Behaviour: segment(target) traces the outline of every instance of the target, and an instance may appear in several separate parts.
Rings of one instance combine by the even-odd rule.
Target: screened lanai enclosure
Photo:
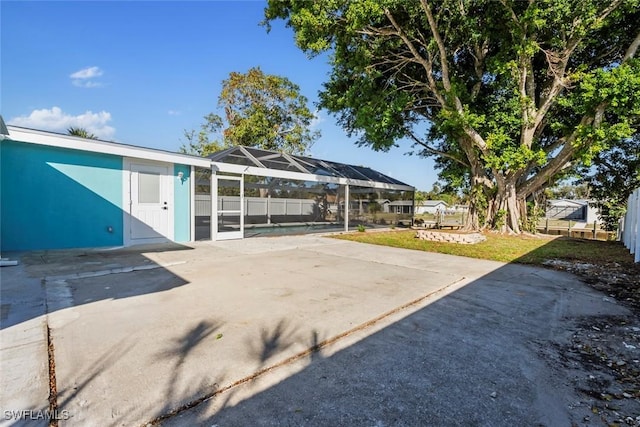
[[[212,169],[195,168],[194,192],[195,230],[196,240],[241,238],[261,235],[298,234],[317,232],[353,230],[361,227],[372,228],[381,227],[410,226],[413,216],[414,188],[397,180],[369,168],[248,147],[237,146],[211,155]],[[212,204],[212,195],[218,203]]]

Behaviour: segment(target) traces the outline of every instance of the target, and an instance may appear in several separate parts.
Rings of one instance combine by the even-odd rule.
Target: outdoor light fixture
[[[183,181],[184,173],[181,171],[179,171],[177,176],[180,181]]]

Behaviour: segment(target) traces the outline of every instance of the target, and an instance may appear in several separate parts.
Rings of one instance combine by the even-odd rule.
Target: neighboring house
[[[454,212],[466,212],[469,210],[469,206],[467,205],[460,204],[456,204],[452,206]]]
[[[419,205],[415,206],[415,214],[422,214],[427,213],[434,214],[439,211],[439,212],[443,212],[448,209],[448,204],[441,200],[426,200]]]
[[[414,205],[413,200],[399,200],[391,201],[387,199],[377,199],[374,201],[367,199],[359,199],[352,201],[351,208],[361,214],[371,212],[372,207],[374,204],[377,208],[378,212],[385,213],[412,214]]]
[[[202,239],[220,240],[245,237],[244,231],[251,226],[272,225],[275,221],[286,226],[302,221],[330,223],[349,231],[351,209],[330,212],[330,204],[354,197],[349,194],[350,187],[357,193],[396,192],[413,196],[413,187],[365,167],[244,147],[234,147],[207,158],[12,126],[0,127],[0,252],[13,251],[94,247],[114,247],[163,242],[187,242]]]
[[[412,200],[397,200],[395,201],[389,202],[388,207],[390,213],[407,214],[412,214],[413,212],[414,204]]]
[[[545,217],[551,219],[556,219],[569,220],[590,223],[600,223],[600,220],[598,216],[598,209],[589,205],[590,200],[557,199],[547,200],[547,207]]]

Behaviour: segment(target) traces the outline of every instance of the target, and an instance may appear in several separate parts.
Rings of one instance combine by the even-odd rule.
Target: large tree
[[[321,106],[333,112],[349,134],[359,135],[359,142],[384,151],[406,137],[422,155],[436,156],[445,176],[466,176],[472,198],[469,228],[491,225],[518,232],[525,221],[527,199],[541,192],[559,174],[634,133],[640,108],[640,63],[635,57],[640,41],[638,0],[396,0],[322,1],[270,0],[265,11],[266,23],[281,18],[294,30],[298,46],[312,56],[325,51],[331,52],[331,74],[321,93]]]
[[[228,78],[222,82],[222,89],[218,99],[218,108],[223,112],[223,116],[213,113],[206,116],[200,130],[185,131],[186,144],[181,147],[181,151],[201,155],[206,155],[223,148],[239,145],[250,146],[296,154],[304,154],[319,136],[319,131],[314,131],[311,126],[315,115],[309,108],[307,99],[300,92],[299,86],[282,76],[265,74],[259,67],[253,67],[245,73],[231,72]]]

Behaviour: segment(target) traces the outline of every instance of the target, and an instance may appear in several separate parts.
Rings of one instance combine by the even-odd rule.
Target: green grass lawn
[[[558,259],[600,264],[612,262],[633,265],[633,259],[628,250],[619,242],[613,242],[573,239],[557,236],[538,235],[534,236],[516,236],[502,235],[495,233],[485,233],[487,240],[481,243],[470,245],[427,241],[415,238],[415,231],[391,231],[387,232],[359,232],[347,233],[333,236],[335,238],[373,244],[447,254],[507,262],[514,262],[526,264],[540,264],[549,259]]]

